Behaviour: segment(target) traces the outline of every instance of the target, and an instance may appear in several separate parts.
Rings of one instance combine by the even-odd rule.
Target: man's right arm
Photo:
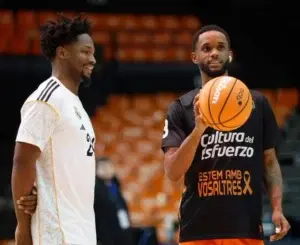
[[[191,165],[198,147],[200,139],[202,135],[207,127],[203,124],[201,119],[197,110],[197,106],[195,106],[195,123],[196,125],[193,131],[188,135],[184,132],[184,117],[183,119],[184,114],[182,106],[178,100],[169,107],[169,108],[165,122],[164,133],[162,141],[162,148],[165,152],[165,158],[164,163],[165,171],[169,179],[173,181],[178,181],[187,171]],[[197,100],[193,101],[197,103]]]
[[[189,168],[190,167],[195,155],[202,133],[196,130],[193,130],[191,134],[186,138],[180,146],[181,147],[172,147],[168,148],[165,154],[165,161],[164,159],[165,170],[169,179],[173,181],[177,181],[186,173]]]
[[[20,198],[31,194],[34,184],[36,176],[36,162],[40,155],[41,151],[37,146],[30,144],[25,143],[17,142],[15,148],[13,163],[12,176],[12,190],[13,198],[15,206],[16,215],[18,223],[18,228],[24,230],[30,230],[30,226],[31,216],[25,213],[24,210],[20,210],[18,207],[18,201]]]
[[[22,197],[30,195],[33,189],[36,178],[36,164],[39,157],[44,148],[49,141],[52,134],[58,122],[59,117],[56,111],[49,105],[42,102],[35,101],[24,104],[22,109],[21,122],[17,136],[13,161],[12,178],[12,191],[15,209],[18,224],[17,232],[25,233],[30,231],[30,226],[31,216],[25,213],[24,210],[18,208],[18,200]]]

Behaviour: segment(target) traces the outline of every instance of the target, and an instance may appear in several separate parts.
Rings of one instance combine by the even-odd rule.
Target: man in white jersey
[[[91,36],[91,28],[89,22],[79,16],[73,19],[69,19],[59,15],[56,22],[48,22],[41,30],[41,49],[43,53],[52,64],[52,76],[41,84],[27,99],[21,108],[21,123],[17,134],[12,175],[12,189],[17,219],[16,238],[16,245],[96,245],[95,219],[93,206],[94,202],[95,168],[94,146],[95,137],[91,122],[77,95],[80,83],[89,81],[95,62],[94,53],[95,49]],[[18,209],[18,200],[22,197],[30,195],[35,183],[37,187],[38,203],[35,213],[31,216]]]

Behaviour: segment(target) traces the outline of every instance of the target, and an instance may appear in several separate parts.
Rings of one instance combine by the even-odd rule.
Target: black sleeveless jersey
[[[279,131],[275,117],[267,99],[260,92],[251,91],[253,102],[251,115],[247,122],[239,129],[229,132],[220,132],[208,127],[202,136],[192,164],[186,173],[184,182],[186,187],[182,196],[179,213],[180,235],[180,242],[205,239],[244,238],[263,239],[262,222],[262,204],[264,164],[263,159],[264,150],[274,148],[279,135]],[[187,93],[176,100],[169,106],[163,134],[162,145],[163,152],[170,147],[178,147],[192,131],[195,125],[193,109],[193,99],[199,91],[199,88]]]

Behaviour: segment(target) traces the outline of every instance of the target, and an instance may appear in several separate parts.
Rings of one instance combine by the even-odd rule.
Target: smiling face
[[[96,62],[94,55],[95,51],[94,43],[90,35],[86,34],[82,34],[77,37],[77,40],[67,45],[63,48],[65,52],[64,58],[67,70],[71,75],[73,77],[77,77],[82,81],[89,84],[90,82],[91,76],[94,66]]]
[[[229,62],[229,56],[232,56],[229,45],[225,35],[221,32],[212,30],[203,33],[199,35],[195,50],[192,54],[192,59],[194,63],[199,65],[200,70],[208,76],[212,78],[220,76],[225,74],[227,70]]]

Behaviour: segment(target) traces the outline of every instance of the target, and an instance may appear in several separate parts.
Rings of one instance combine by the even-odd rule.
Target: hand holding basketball
[[[200,113],[199,108],[199,98],[200,94],[199,93],[195,96],[194,100],[193,105],[194,103],[194,108],[195,124],[195,129],[199,130],[199,132],[203,133],[208,126],[206,124],[203,119],[203,115]]]
[[[251,115],[253,102],[251,94],[247,86],[243,82],[236,78],[228,76],[222,76],[213,79],[207,82],[200,91],[199,102],[199,110],[203,117],[204,122],[209,126],[219,131],[231,131],[236,129],[244,125]]]

